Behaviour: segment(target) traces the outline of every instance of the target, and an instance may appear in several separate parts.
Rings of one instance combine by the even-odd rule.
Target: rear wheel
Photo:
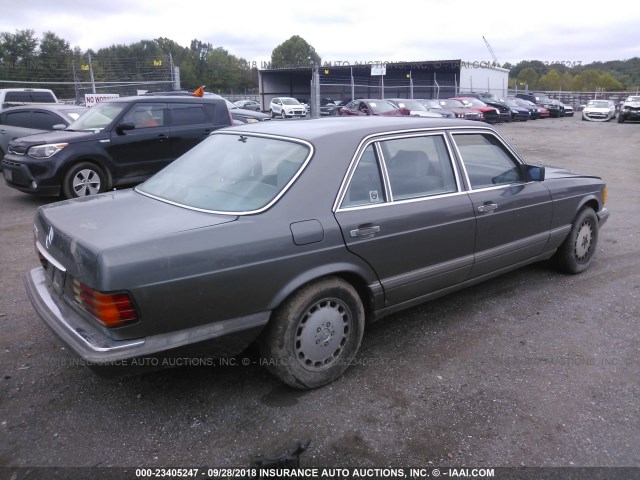
[[[356,290],[348,283],[338,278],[329,277],[310,284],[302,288],[276,309],[269,324],[261,337],[260,348],[264,361],[271,373],[290,386],[301,389],[315,388],[337,379],[353,361],[360,345],[364,329],[364,308]]]
[[[66,198],[72,198],[86,196],[104,192],[106,188],[106,178],[104,173],[101,168],[94,164],[89,162],[82,162],[75,165],[69,170],[65,176],[63,186],[63,193]]]
[[[622,113],[619,113],[618,116],[617,122],[619,123],[623,123],[624,121],[624,117]]]
[[[566,273],[574,274],[583,272],[589,267],[597,246],[598,234],[598,219],[596,214],[592,208],[588,207],[584,207],[575,218],[568,236],[556,252],[555,257],[556,263],[560,270]]]

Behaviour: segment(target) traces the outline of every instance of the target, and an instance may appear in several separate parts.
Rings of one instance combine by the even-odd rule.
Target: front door
[[[475,252],[475,261],[470,277],[475,277],[523,262],[536,256],[541,253],[549,238],[552,213],[552,205],[550,191],[541,183],[536,181],[526,182],[520,162],[497,136],[486,132],[452,133],[453,139],[461,158],[463,166],[470,188],[469,196],[477,219],[477,226]]]

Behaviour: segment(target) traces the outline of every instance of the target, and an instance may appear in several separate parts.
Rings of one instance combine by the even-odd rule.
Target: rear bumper
[[[237,355],[255,340],[269,319],[270,312],[262,312],[244,317],[227,320],[176,331],[131,340],[115,340],[109,337],[76,312],[53,289],[42,268],[36,268],[27,273],[24,281],[28,297],[37,313],[45,323],[71,352],[82,360],[82,364],[105,376],[124,375],[162,368],[168,365],[162,359],[181,357],[185,358],[222,357]]]

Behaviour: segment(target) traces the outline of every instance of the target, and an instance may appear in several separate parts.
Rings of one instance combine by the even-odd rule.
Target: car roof
[[[372,116],[359,118],[346,117],[280,122],[262,122],[244,125],[240,127],[227,127],[219,132],[255,133],[296,138],[312,142],[327,137],[345,136],[351,135],[355,138],[363,138],[370,135],[381,134],[387,132],[396,132],[415,129],[437,128],[444,129],[454,127],[492,128],[473,121],[416,117],[395,117]]]
[[[183,95],[177,94],[179,95],[151,95],[147,96],[143,95],[126,97],[120,97],[106,100],[100,103],[126,103],[133,102],[156,103],[179,103],[190,102],[194,103],[211,102],[217,102],[224,101],[223,97],[215,96],[208,96],[200,97]]]

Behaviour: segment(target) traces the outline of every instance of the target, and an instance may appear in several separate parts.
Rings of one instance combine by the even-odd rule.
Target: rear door
[[[213,103],[169,103],[169,111],[171,138],[171,147],[172,155],[175,159],[180,156],[203,140],[213,131],[221,126],[220,121],[216,121],[220,115],[217,110],[227,106],[220,102],[219,104]]]
[[[450,156],[443,132],[395,137],[371,143],[364,148],[358,161],[351,174],[335,214],[349,250],[367,261],[375,270],[384,289],[387,308],[413,301],[428,294],[464,280],[472,267],[475,236],[475,215],[468,195],[460,190],[459,176]]]
[[[525,180],[521,167],[522,163],[504,143],[495,134],[485,131],[468,131],[451,134],[463,166],[466,181],[470,187],[469,195],[477,221],[475,256],[475,263],[469,278],[472,278],[526,261],[541,253],[549,237],[552,214],[551,192],[540,182]]]

